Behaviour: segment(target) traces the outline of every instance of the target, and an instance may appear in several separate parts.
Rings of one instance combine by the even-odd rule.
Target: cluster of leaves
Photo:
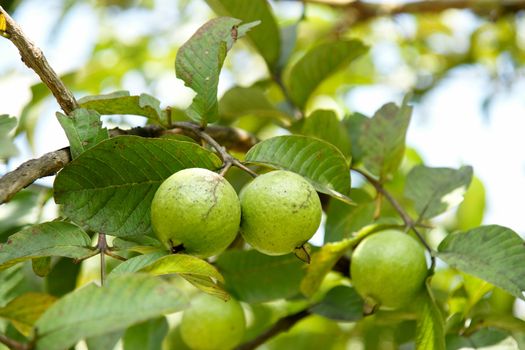
[[[13,212],[0,226],[0,313],[2,333],[23,342],[31,341],[38,349],[67,349],[84,338],[89,349],[110,349],[121,339],[125,349],[183,348],[176,324],[169,324],[165,315],[183,310],[188,304],[188,295],[198,289],[225,299],[232,297],[242,301],[253,317],[245,336],[246,342],[260,335],[280,318],[305,310],[307,316],[289,332],[267,342],[270,349],[344,348],[349,343],[361,343],[368,349],[411,343],[422,349],[438,349],[495,344],[511,337],[519,344],[525,344],[525,322],[513,316],[512,305],[516,299],[523,299],[525,280],[523,240],[511,229],[496,225],[482,226],[484,193],[470,166],[457,169],[429,167],[404,143],[412,112],[408,96],[399,106],[389,102],[370,117],[354,113],[340,119],[333,110],[308,110],[308,103],[322,83],[368,51],[360,40],[328,40],[312,47],[296,60],[290,60],[294,35],[285,35],[289,28],[279,28],[266,0],[207,0],[219,17],[203,25],[178,51],[175,65],[176,75],[197,93],[189,109],[161,108],[161,101],[145,93],[135,97],[126,92],[86,97],[79,101],[81,107],[69,115],[56,114],[69,140],[73,160],[56,177],[51,197],[61,206],[61,216],[50,223],[23,217],[41,208],[50,195],[24,190],[4,206]],[[275,257],[263,255],[242,245],[231,248],[211,262],[182,254],[168,254],[152,233],[149,214],[151,200],[158,186],[175,171],[192,167],[220,170],[222,163],[215,151],[188,138],[171,137],[150,139],[133,136],[109,137],[109,132],[101,123],[101,115],[128,114],[146,117],[149,123],[170,128],[174,120],[191,120],[203,127],[214,122],[268,136],[278,127],[288,130],[286,135],[266,138],[238,157],[262,172],[265,168],[286,169],[306,177],[322,195],[326,217],[323,247],[314,247],[309,265],[290,255]],[[406,310],[382,310],[364,317],[362,300],[352,288],[347,266],[338,270],[337,264],[350,258],[352,250],[363,238],[388,226],[416,230],[439,262],[420,297]],[[217,99],[218,76],[229,48],[244,34],[263,58],[272,79],[258,82],[249,87],[235,86]],[[89,268],[87,258],[106,253],[93,243],[98,234],[112,237],[109,255],[126,261],[108,260],[109,275],[105,287],[84,283],[92,279],[81,270]],[[234,168],[226,176],[237,190],[250,180],[248,176]],[[15,126],[12,117],[0,116],[0,136],[5,135]],[[351,189],[350,173],[364,175],[365,181]],[[14,153],[11,143],[2,144],[0,157],[7,158]],[[443,224],[433,219],[448,211],[452,219]],[[455,213],[449,210],[463,202]]]

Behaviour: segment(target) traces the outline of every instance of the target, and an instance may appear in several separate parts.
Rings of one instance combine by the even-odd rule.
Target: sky
[[[523,94],[525,83],[524,78],[507,91],[498,94],[488,112],[488,118],[482,114],[482,102],[492,85],[480,68],[470,67],[455,70],[415,107],[406,143],[419,151],[428,166],[457,167],[466,164],[474,166],[475,175],[484,182],[487,192],[487,212],[483,222],[487,224],[498,224],[509,227],[521,234],[525,235],[525,221],[521,220],[522,211],[521,202],[525,196],[525,130],[525,100]],[[76,6],[64,23],[65,30],[57,34],[50,34],[51,28],[58,14],[56,1],[34,1],[25,2],[16,14],[16,19],[29,37],[42,48],[52,65],[61,74],[76,68],[88,61],[90,51],[99,34],[95,14],[86,6]],[[8,40],[0,39],[0,114],[20,115],[20,111],[30,98],[29,87],[38,81],[35,75],[21,63],[17,52]],[[57,106],[51,102],[44,109],[38,123],[34,155],[21,137],[16,141],[22,153],[9,162],[7,169],[12,169],[25,160],[68,145],[67,140],[54,116]],[[401,84],[393,85],[387,83],[353,88],[345,99],[348,108],[371,116],[382,104],[393,101],[400,104],[405,92]],[[157,83],[158,90],[163,92],[159,97],[163,102],[178,105],[190,102],[193,95],[174,75],[161,78]],[[116,18],[113,24],[130,38],[140,35],[148,26],[130,24],[149,20],[138,11],[131,11],[128,15]],[[197,1],[192,22],[176,31],[172,40],[182,43],[206,20],[207,12],[202,10],[205,5]],[[166,6],[167,11],[159,11],[150,18],[158,18],[151,25],[167,25],[165,19],[177,17],[175,6]],[[125,81],[125,88],[138,93],[144,90],[143,81],[131,75]],[[387,69],[396,65],[396,55],[393,51],[387,60],[384,55],[376,54],[375,59]],[[219,94],[223,93],[232,83],[233,78],[226,73],[222,77]],[[453,19],[461,29],[472,27],[472,19],[460,17]],[[373,50],[384,53],[392,49],[379,42]],[[285,11],[293,15],[296,8],[287,4]],[[41,181],[51,186],[52,177]],[[171,2],[166,0],[157,0],[159,4]],[[6,168],[0,165],[0,172],[4,172]]]

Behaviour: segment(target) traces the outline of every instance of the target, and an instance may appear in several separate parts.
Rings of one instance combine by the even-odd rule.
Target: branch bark
[[[72,93],[64,84],[50,65],[43,53],[30,39],[26,37],[19,25],[14,21],[4,9],[0,5],[0,11],[5,17],[7,24],[6,33],[10,35],[8,39],[18,48],[22,60],[27,66],[35,71],[45,85],[50,89],[63,111],[69,115],[74,109],[78,108],[78,104]]]
[[[2,334],[0,334],[0,344],[3,344],[12,350],[28,350],[32,348],[33,347],[29,344],[24,344],[9,338],[6,336]]]

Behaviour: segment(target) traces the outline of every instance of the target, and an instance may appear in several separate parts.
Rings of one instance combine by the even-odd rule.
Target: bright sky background
[[[524,214],[521,204],[525,197],[525,101],[523,97],[525,89],[525,79],[513,86],[511,90],[500,93],[491,106],[488,119],[484,118],[481,110],[482,100],[492,88],[485,74],[478,68],[464,68],[456,70],[416,107],[408,135],[408,145],[418,150],[428,165],[433,166],[458,167],[464,164],[473,165],[476,174],[486,186],[488,198],[485,223],[505,225],[525,235],[525,222],[520,216]],[[34,1],[24,3],[17,13],[16,19],[29,37],[41,47],[58,73],[65,73],[80,66],[89,59],[90,50],[98,35],[95,16],[87,6],[77,6],[64,25],[65,30],[58,35],[50,36],[50,29],[57,15],[57,1]],[[34,74],[21,63],[17,52],[8,40],[0,39],[0,114],[20,115],[20,111],[30,98],[29,87],[38,81]],[[67,141],[53,113],[59,108],[53,103],[45,109],[38,124],[35,149],[37,154],[32,154],[22,139],[17,141],[22,154],[8,163],[8,169],[12,169],[25,160],[68,145]],[[383,104],[392,101],[400,103],[404,92],[401,85],[385,85],[354,88],[346,99],[349,108],[370,115]],[[164,26],[177,17],[175,6],[163,6],[163,10],[146,17],[139,11],[130,11],[129,15],[116,17],[113,24],[121,30],[125,37],[133,38],[150,25]],[[161,79],[156,85],[162,93],[158,97],[166,104],[189,102],[192,96],[172,74]],[[175,32],[172,40],[183,43],[206,19],[205,4],[196,1],[193,22]],[[374,50],[374,57],[387,67],[396,64],[393,48],[378,44]],[[125,88],[135,93],[147,91],[141,80],[130,75],[125,82]],[[470,27],[472,20],[464,16],[456,20],[458,25]],[[220,92],[226,89],[231,78],[226,75],[220,87]],[[384,52],[392,53],[389,59],[384,60]],[[158,0],[157,3],[172,4],[169,0]],[[46,179],[44,183],[51,184],[53,179]],[[136,25],[144,20],[147,25]],[[6,170],[0,165],[0,172]]]

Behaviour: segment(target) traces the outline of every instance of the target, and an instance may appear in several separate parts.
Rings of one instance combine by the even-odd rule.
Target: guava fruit
[[[225,250],[235,238],[238,232],[240,223],[240,205],[238,197],[235,191],[228,181],[218,174],[209,170],[200,168],[188,168],[180,171],[167,178],[159,187],[153,198],[151,206],[151,220],[153,229],[158,238],[172,251],[183,251],[189,254],[205,258],[218,254]]]
[[[233,299],[225,301],[213,296],[206,294],[200,294],[192,299],[190,307],[184,311],[180,326],[180,333],[183,340],[192,350],[226,350],[231,349],[238,345],[242,339],[245,329],[245,319],[244,312],[239,302]]]
[[[291,252],[296,248],[300,247],[314,235],[321,222],[322,209],[319,197],[313,186],[301,176],[292,172],[282,170],[278,170],[261,175],[245,186],[241,192],[240,197],[242,214],[241,225],[241,233],[247,243],[260,252],[270,255],[283,255]]]
[[[352,283],[355,288],[369,306],[375,307],[379,306],[392,309],[400,308],[408,304],[422,288],[427,274],[427,267],[424,249],[416,240],[407,234],[396,230],[386,230],[367,237],[360,242],[352,254],[350,268]]]

